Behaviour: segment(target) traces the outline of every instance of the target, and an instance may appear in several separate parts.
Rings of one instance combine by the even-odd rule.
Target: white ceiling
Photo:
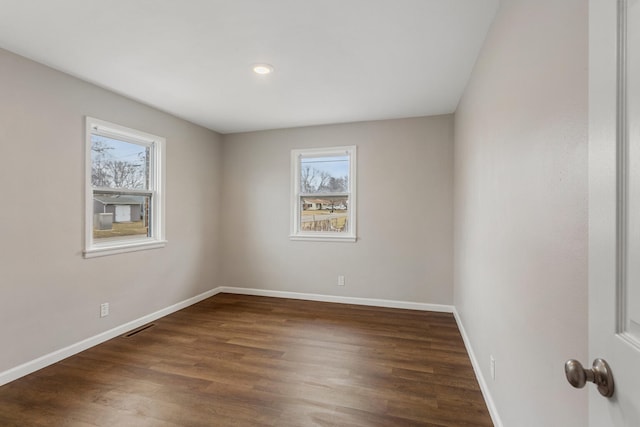
[[[224,133],[310,125],[444,114],[455,110],[497,7],[498,0],[0,0],[0,47],[16,53],[206,127]],[[258,76],[252,72],[251,65],[260,62],[272,64],[276,70],[270,76]]]

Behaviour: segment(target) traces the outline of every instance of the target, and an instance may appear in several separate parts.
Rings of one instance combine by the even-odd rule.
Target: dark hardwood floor
[[[119,337],[1,387],[0,392],[0,426],[397,426],[492,426],[491,421],[453,316],[449,314],[225,294],[219,294],[200,303],[156,321],[153,326],[130,337]]]

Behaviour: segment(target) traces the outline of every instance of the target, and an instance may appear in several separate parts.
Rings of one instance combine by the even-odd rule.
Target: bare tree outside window
[[[92,161],[92,186],[99,188],[147,189],[148,184],[148,166],[149,148],[142,146],[95,135],[92,135],[91,153]]]
[[[300,173],[301,193],[343,193],[348,191],[348,175],[349,159],[345,156],[339,157],[331,157],[305,158],[301,159],[301,171]]]

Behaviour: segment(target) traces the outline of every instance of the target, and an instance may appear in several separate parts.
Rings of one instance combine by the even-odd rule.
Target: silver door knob
[[[612,372],[608,364],[605,360],[599,358],[594,360],[591,369],[584,369],[582,365],[579,361],[573,359],[569,360],[565,363],[565,374],[568,381],[573,387],[578,388],[584,387],[587,381],[595,383],[601,395],[608,397],[613,396],[614,390],[614,384]]]

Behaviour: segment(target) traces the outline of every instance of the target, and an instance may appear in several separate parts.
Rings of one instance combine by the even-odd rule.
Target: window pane
[[[91,135],[92,186],[99,187],[125,189],[149,189],[149,147],[96,135]]]
[[[348,211],[349,201],[347,196],[309,196],[311,197],[300,196],[300,231],[321,231],[348,232]]]
[[[149,208],[151,205],[151,196],[144,195],[140,196],[104,194],[94,193],[93,198],[93,212],[94,216],[93,227],[93,238],[97,240],[117,238],[117,239],[128,238],[137,238],[149,236]]]
[[[342,156],[312,157],[302,157],[300,161],[300,191],[303,193],[344,193],[348,192],[349,182],[349,155]]]

